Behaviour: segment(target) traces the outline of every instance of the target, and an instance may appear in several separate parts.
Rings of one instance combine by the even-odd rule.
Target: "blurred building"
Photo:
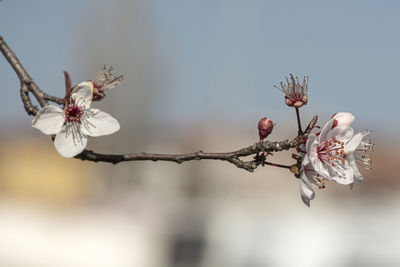
[[[0,266],[9,266],[240,266],[396,266],[400,261],[395,249],[399,246],[400,234],[396,227],[400,221],[398,189],[400,184],[395,177],[395,156],[388,159],[386,147],[384,155],[376,153],[377,168],[371,174],[367,174],[365,183],[356,185],[353,191],[346,187],[329,183],[326,189],[317,191],[317,196],[309,209],[300,200],[298,180],[285,170],[264,167],[251,174],[223,162],[202,161],[177,165],[173,163],[133,162],[115,166],[60,158],[49,139],[29,129],[28,134],[3,136],[1,144],[0,178]],[[187,152],[203,146],[220,147],[235,149],[238,143],[249,142],[254,136],[238,133],[236,137],[220,139],[220,130],[218,135],[203,134],[203,138],[188,134],[174,143],[169,142],[167,147],[176,152]],[[290,154],[273,156],[274,161],[290,161]],[[150,147],[163,150],[164,142],[154,141]],[[141,172],[134,172],[139,165]],[[392,150],[394,156],[397,150]]]

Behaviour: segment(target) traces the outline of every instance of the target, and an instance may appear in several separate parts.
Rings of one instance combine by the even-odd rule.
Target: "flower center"
[[[332,166],[335,166],[335,162],[341,162],[343,165],[345,161],[346,154],[344,151],[344,142],[339,141],[334,137],[332,137],[331,140],[327,140],[317,147],[317,153],[318,157],[320,160],[329,164]]]
[[[64,113],[66,121],[72,123],[76,123],[80,124],[81,122],[81,117],[83,116],[84,112],[82,108],[73,104],[69,104],[65,109]]]

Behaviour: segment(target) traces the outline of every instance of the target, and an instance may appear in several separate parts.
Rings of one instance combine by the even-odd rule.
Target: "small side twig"
[[[306,128],[304,132],[305,136],[306,135],[310,134],[311,130],[314,128],[316,123],[318,119],[318,117],[319,116],[315,115]]]
[[[303,133],[301,123],[299,109],[298,107],[295,107],[297,120],[298,128],[298,135],[302,135]]]

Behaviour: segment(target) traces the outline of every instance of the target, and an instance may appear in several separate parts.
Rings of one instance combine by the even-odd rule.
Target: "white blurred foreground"
[[[43,143],[13,136],[4,141],[1,157],[0,186],[2,193],[0,200],[0,266],[42,267],[119,266],[161,267],[170,266],[212,267],[217,266],[243,267],[272,266],[400,266],[400,257],[396,249],[400,246],[400,198],[397,193],[398,183],[395,168],[397,159],[383,154],[377,156],[377,167],[363,184],[356,184],[353,191],[330,182],[325,190],[318,190],[317,195],[310,208],[305,207],[300,198],[298,181],[286,170],[269,167],[262,168],[252,174],[220,162],[204,161],[178,165],[171,163],[157,163],[123,164],[115,166],[62,159],[55,151],[50,141]],[[156,141],[152,145],[162,150],[191,151],[199,142],[223,149],[237,146],[239,142],[225,138],[219,143],[212,143],[219,138],[212,136],[203,140],[196,138],[179,139],[180,143],[187,144],[184,148],[169,142],[170,148]],[[290,160],[290,153],[274,155],[273,160],[279,162]]]

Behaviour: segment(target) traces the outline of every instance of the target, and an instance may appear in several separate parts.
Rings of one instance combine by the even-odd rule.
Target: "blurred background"
[[[301,202],[298,181],[287,171],[266,166],[250,173],[223,162],[201,161],[181,164],[158,162],[134,162],[112,165],[61,158],[49,138],[31,127],[31,118],[25,114],[19,95],[19,80],[4,58],[0,57],[0,124],[0,266],[78,267],[83,266],[193,267],[328,266],[400,266],[400,214],[399,173],[400,131],[398,105],[400,94],[398,78],[400,63],[398,26],[400,22],[400,2],[367,0],[345,1],[189,0],[52,1],[2,0],[0,4],[0,33],[39,86],[50,95],[64,96],[63,70],[69,71],[74,83],[94,78],[103,63],[114,66],[115,72],[125,74],[122,85],[109,91],[105,100],[94,104],[119,120],[122,129],[116,134],[89,140],[88,148],[107,153],[149,152],[182,153],[200,150],[214,152],[236,150],[258,141],[257,121],[266,115],[277,123],[269,140],[281,140],[296,135],[295,112],[284,104],[282,93],[274,87],[290,73],[310,76],[308,105],[301,110],[304,125],[317,113],[322,126],[334,112],[349,111],[355,115],[354,129],[371,129],[375,147],[373,172],[365,172],[365,183],[355,185],[354,190],[330,182],[324,190],[316,190],[316,197],[309,209]],[[271,161],[291,164],[291,152],[275,154]]]

